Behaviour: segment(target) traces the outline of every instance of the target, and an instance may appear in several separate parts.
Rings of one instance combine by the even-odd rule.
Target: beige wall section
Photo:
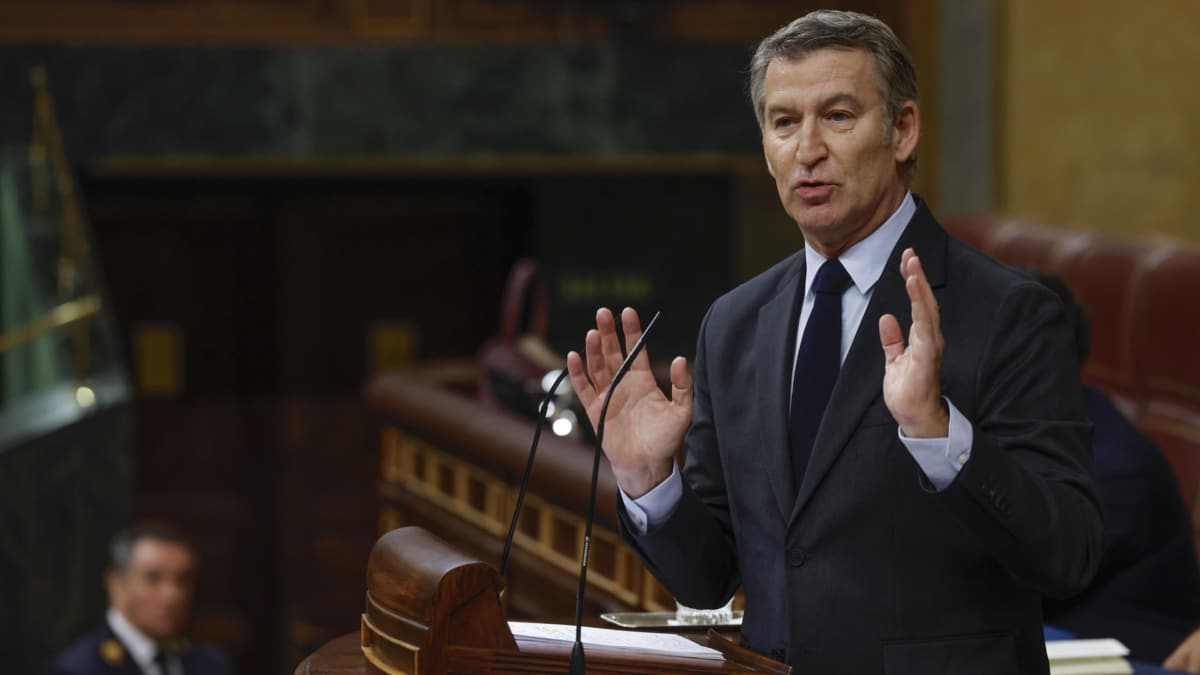
[[[1193,0],[1102,0],[1047,2],[1040,0],[1002,0],[997,3],[998,59],[998,208],[1027,219],[1134,236],[1164,234],[1200,242],[1200,77],[1200,3]]]

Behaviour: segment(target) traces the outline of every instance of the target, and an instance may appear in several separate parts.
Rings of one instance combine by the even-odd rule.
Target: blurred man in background
[[[1104,551],[1095,579],[1083,593],[1065,600],[1046,599],[1044,606],[1046,623],[1084,638],[1115,637],[1127,646],[1135,659],[1190,673],[1200,673],[1200,578],[1190,517],[1167,459],[1154,441],[1137,429],[1103,390],[1084,385],[1087,412],[1094,424],[1094,472],[1105,516]],[[1034,278],[1061,297],[1074,328],[1080,365],[1087,359],[1090,347],[1090,322],[1086,309],[1077,302],[1063,279],[1034,271]]]
[[[110,565],[104,579],[110,605],[106,616],[97,629],[68,648],[50,668],[51,675],[103,675],[120,673],[130,675],[227,675],[233,672],[224,654],[215,649],[191,645],[181,635],[189,620],[197,563],[192,547],[182,535],[167,525],[137,525],[116,535],[110,544]]]

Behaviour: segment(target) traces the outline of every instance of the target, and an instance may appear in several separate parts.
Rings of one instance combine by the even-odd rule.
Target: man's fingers
[[[938,349],[940,342],[940,314],[936,299],[925,275],[919,257],[913,254],[905,258],[905,288],[911,304],[912,318],[913,323],[909,338],[911,344],[920,346],[920,350]]]
[[[624,356],[619,338],[617,334],[616,318],[608,308],[601,308],[597,313],[596,320],[600,338],[600,345],[606,368],[611,375],[615,375],[624,359]]]
[[[1173,653],[1163,662],[1163,667],[1170,670],[1186,671],[1190,665],[1190,661],[1188,649],[1188,641],[1187,640],[1175,649]]]
[[[929,319],[935,332],[940,332],[940,309],[923,267],[923,262],[914,254],[913,261],[910,265],[914,268],[915,275],[918,278],[919,286],[928,314]]]
[[[1165,660],[1162,666],[1166,669],[1176,671],[1184,671],[1188,667],[1186,654],[1178,651]]]
[[[898,320],[892,314],[884,314],[879,321],[879,332],[886,363],[890,363],[903,354],[905,347],[901,330]]]
[[[567,356],[567,367],[569,379],[576,394],[579,398],[585,409],[589,408],[597,395],[594,388],[587,378],[582,357],[576,351],[570,351]]]
[[[599,330],[592,329],[588,331],[585,337],[585,350],[587,361],[587,371],[597,392],[604,390],[612,379],[614,373],[607,367],[607,361],[603,352]]]
[[[929,320],[929,313],[923,293],[921,292],[919,279],[915,275],[910,275],[905,278],[905,287],[911,306],[911,317],[914,326]]]
[[[680,405],[690,409],[693,402],[694,380],[687,367],[687,360],[681,356],[677,356],[672,362],[670,368],[670,375],[672,387],[672,403]]]
[[[621,313],[621,322],[627,350],[632,349],[642,335],[639,318],[634,308],[626,307]],[[644,346],[631,365],[631,370],[643,369],[650,370],[650,362],[648,356],[648,347]]]

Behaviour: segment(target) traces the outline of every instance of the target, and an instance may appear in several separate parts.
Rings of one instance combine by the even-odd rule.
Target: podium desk
[[[572,646],[516,639],[512,634],[500,598],[503,582],[495,568],[458,552],[447,543],[417,526],[388,531],[375,545],[368,562],[366,604],[358,632],[335,639],[301,662],[294,673],[298,675],[443,675],[567,673]],[[597,647],[585,648],[588,673],[611,675],[641,673],[764,673],[790,675],[791,667],[752,652],[711,630],[694,640],[724,654],[724,660],[667,656]]]
[[[722,651],[727,654],[727,660],[722,662],[691,659],[654,657],[648,660],[634,654],[588,649],[588,674],[677,673],[759,673],[782,675],[792,672],[790,667],[744,649],[713,632],[697,641]],[[551,673],[560,674],[567,673],[570,647],[558,648],[541,645],[527,646],[518,642],[518,653],[506,655],[480,654],[464,665],[482,667],[477,670],[447,671],[451,673]],[[380,671],[368,669],[361,647],[360,634],[352,633],[331,641],[301,662],[295,671],[295,675],[372,675]]]

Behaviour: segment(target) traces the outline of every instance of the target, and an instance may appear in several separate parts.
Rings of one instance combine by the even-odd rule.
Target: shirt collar
[[[158,646],[153,639],[146,635],[126,619],[121,612],[114,607],[110,607],[107,613],[107,621],[115,636],[124,644],[132,659],[144,673],[153,662],[158,650]]]
[[[877,228],[869,235],[846,250],[838,258],[861,294],[865,295],[871,290],[881,275],[889,257],[905,228],[916,212],[917,208],[911,192],[907,192],[897,209]],[[806,294],[811,292],[812,283],[818,270],[827,259],[810,246],[805,246],[806,274],[805,284]]]

